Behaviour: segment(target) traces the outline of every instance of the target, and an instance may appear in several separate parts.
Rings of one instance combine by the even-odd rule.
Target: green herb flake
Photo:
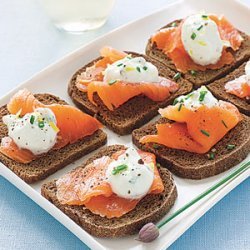
[[[158,162],[156,165],[159,169],[161,166]]]
[[[202,15],[202,18],[206,20],[208,19],[208,16],[206,15]]]
[[[120,173],[126,170],[127,170],[128,166],[125,164],[121,164],[123,165],[120,165],[116,167],[112,170],[112,174],[115,175]]]
[[[141,70],[140,67],[136,67],[136,69],[140,74]]]
[[[203,27],[203,25],[200,25],[197,29],[199,32]]]
[[[108,83],[108,85],[112,85],[118,81],[116,80],[110,80]]]
[[[183,105],[181,102],[178,108],[178,111],[180,111]]]
[[[215,153],[214,152],[210,152],[208,155],[208,159],[211,160],[215,159]]]
[[[180,79],[181,78],[181,74],[182,73],[178,72],[174,75],[173,79],[176,80]]]
[[[179,102],[177,98],[176,98],[173,103],[173,105],[175,105]]]
[[[177,27],[177,23],[175,22],[174,21],[171,25],[171,27]]]
[[[144,66],[143,69],[144,70],[146,71],[148,68],[147,66]]]
[[[123,65],[123,63],[121,63],[117,65],[119,67]]]
[[[204,130],[200,130],[201,133],[208,137],[210,136],[209,132],[208,132]]]
[[[159,147],[159,145],[155,143],[154,142],[153,147],[154,149],[158,149]]]
[[[196,37],[196,34],[193,32],[191,36],[191,38],[193,41]]]
[[[38,127],[41,128],[43,128],[45,126],[44,121],[39,121],[38,123]]]
[[[228,144],[227,147],[228,150],[231,150],[235,148],[237,146],[233,144]]]
[[[197,72],[195,70],[191,70],[190,72],[192,76],[196,76]]]
[[[200,93],[199,100],[200,102],[204,101],[205,95],[209,92],[205,91],[201,91]]]
[[[224,120],[221,120],[222,123],[227,129],[228,127]]]
[[[32,114],[30,118],[30,123],[33,124],[34,124],[35,118],[34,114],[33,116]]]

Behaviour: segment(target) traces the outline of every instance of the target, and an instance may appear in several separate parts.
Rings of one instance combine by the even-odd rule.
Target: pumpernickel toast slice
[[[27,164],[19,163],[11,159],[0,153],[0,161],[7,167],[27,183],[32,183],[43,179],[76,160],[81,157],[91,152],[105,144],[106,144],[107,138],[106,134],[102,130],[98,130],[93,134],[82,139],[73,144],[68,145],[60,149],[56,150],[52,150],[47,153],[42,155],[38,158]],[[34,96],[40,101],[45,104],[50,104],[54,103],[63,104],[67,104],[66,102],[55,96],[50,94],[38,94]],[[2,118],[5,115],[9,114],[6,105],[1,107],[0,108],[0,140],[4,137],[8,135],[8,131],[7,126],[3,123]]]
[[[157,122],[145,126],[139,129],[133,131],[132,136],[133,143],[139,148],[145,151],[151,152],[155,154],[158,162],[163,166],[169,169],[173,173],[183,178],[196,179],[201,179],[215,175],[227,170],[244,160],[250,152],[250,118],[244,115],[243,116],[243,120],[234,128],[227,133],[213,148],[215,152],[215,158],[210,160],[207,154],[200,154],[188,152],[187,151],[169,148],[163,145],[154,143],[142,144],[139,142],[142,137],[146,135],[157,134],[156,124],[159,123],[171,122],[165,118],[160,118]],[[234,149],[228,149],[228,145],[235,145]]]
[[[164,107],[172,103],[175,98],[180,95],[190,92],[192,89],[192,84],[182,78],[178,79],[177,82],[181,85],[178,91],[170,96],[169,98],[161,102],[155,102],[144,96],[138,96],[131,99],[113,111],[110,111],[102,102],[100,98],[96,94],[94,97],[97,107],[89,101],[86,93],[81,92],[76,86],[77,76],[86,70],[86,68],[92,66],[95,62],[101,58],[98,58],[86,65],[75,73],[71,79],[68,88],[68,92],[71,98],[76,105],[85,112],[91,115],[96,115],[94,116],[109,128],[118,134],[123,135],[131,133],[133,129],[137,128],[141,126],[157,115],[159,107]],[[148,61],[154,64],[158,69],[161,76],[172,79],[176,73],[172,70],[166,67],[162,64],[144,55],[139,54],[134,52],[126,52],[134,57],[142,56]]]
[[[228,82],[245,74],[245,67],[246,63],[244,63],[241,65],[233,71],[224,77],[220,79],[215,81],[207,86],[208,88],[213,94],[216,98],[231,102],[232,103],[243,113],[249,116],[250,116],[250,101],[246,99],[247,98],[242,99],[236,96],[226,92],[225,88],[225,84]]]
[[[177,191],[171,174],[166,168],[159,167],[159,172],[164,184],[164,191],[160,194],[153,194],[145,196],[137,205],[133,210],[119,218],[114,218],[110,219],[91,213],[88,209],[83,206],[63,205],[59,203],[56,194],[57,190],[56,185],[56,180],[43,184],[41,190],[41,194],[67,215],[91,235],[99,237],[117,237],[131,235],[137,233],[144,224],[157,221],[163,217],[170,209],[173,205],[177,197]],[[103,156],[110,156],[117,151],[125,148],[124,146],[118,145],[112,145],[114,146],[109,146],[102,149],[96,154],[79,167],[84,167],[94,160]]]
[[[235,51],[228,49],[232,53],[235,59],[234,63],[230,65],[227,65],[219,69],[213,70],[209,69],[205,71],[196,71],[196,74],[194,75],[190,72],[183,74],[184,78],[189,81],[193,83],[195,89],[202,85],[206,85],[224,76],[250,58],[250,36],[241,31],[239,31],[244,40],[243,41],[239,50]],[[178,71],[170,58],[168,58],[166,54],[161,50],[157,48],[156,44],[151,42],[149,38],[146,48],[146,54],[150,57],[154,59],[159,61],[169,68],[177,72]],[[183,20],[175,20],[167,25],[161,28],[161,29],[174,26],[172,25],[177,25]]]

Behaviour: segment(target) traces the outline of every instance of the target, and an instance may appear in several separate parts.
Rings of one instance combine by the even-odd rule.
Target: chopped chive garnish
[[[145,66],[143,68],[145,71],[149,68]]]
[[[203,27],[203,25],[200,25],[197,29],[198,31],[202,29]]]
[[[196,71],[195,70],[191,70],[190,72],[192,76],[196,76]]]
[[[202,15],[203,20],[204,19],[208,19],[208,16],[206,15]]]
[[[138,72],[142,72],[141,71],[140,67],[136,67],[136,69]]]
[[[193,41],[196,37],[196,34],[193,32],[191,36],[191,38]]]
[[[176,98],[173,103],[173,105],[175,105],[179,102],[177,98]]]
[[[209,132],[208,132],[204,130],[200,130],[201,133],[208,137],[210,136]]]
[[[181,102],[178,108],[178,111],[180,111],[183,105]]]
[[[177,23],[175,22],[174,21],[171,25],[171,27],[177,27]]]
[[[156,165],[158,168],[161,167],[161,166],[158,162]]]
[[[222,124],[227,128],[228,128],[227,124],[223,121],[225,120],[221,120]]]
[[[121,164],[123,165],[120,165],[116,167],[112,170],[112,174],[115,175],[119,173],[120,173],[128,168],[129,167],[125,164]]]
[[[191,94],[190,92],[187,96],[186,94],[185,100],[187,100],[192,96],[194,95],[193,91]]]
[[[119,67],[123,65],[123,63],[121,63],[117,65]]]
[[[206,91],[202,91],[200,92],[199,101],[202,102],[204,100],[205,96],[208,92]]]
[[[231,150],[235,148],[236,146],[233,144],[228,144],[227,147],[228,150]]]
[[[182,73],[178,72],[174,75],[173,79],[176,80],[180,79],[181,78],[181,74]]]
[[[33,124],[34,124],[35,118],[34,114],[33,116],[32,114],[30,118],[30,123]]]
[[[130,55],[126,57],[129,59],[133,59],[132,58]]]
[[[158,149],[159,147],[159,145],[154,143],[153,146],[154,149]]]
[[[44,122],[43,121],[39,121],[38,123],[38,127],[41,128],[45,127],[44,126]]]
[[[212,152],[208,154],[208,159],[211,160],[215,159],[215,154],[216,153]]]
[[[118,81],[116,80],[110,80],[108,83],[108,85],[112,85]]]

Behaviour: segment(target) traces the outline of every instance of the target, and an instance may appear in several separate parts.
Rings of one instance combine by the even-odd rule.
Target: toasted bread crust
[[[193,83],[195,89],[202,85],[206,85],[224,76],[239,66],[250,58],[250,39],[249,35],[248,35],[243,32],[239,31],[244,40],[243,41],[241,46],[239,50],[235,51],[229,49],[232,53],[235,59],[234,64],[226,65],[222,68],[214,70],[209,69],[203,72],[201,71],[197,71],[194,77],[190,72],[183,74],[184,78],[189,81]],[[178,71],[170,58],[168,58],[166,54],[161,50],[157,48],[155,43],[152,43],[149,38],[146,48],[146,54],[150,57],[154,59],[159,61],[171,69],[177,72]],[[170,27],[174,23],[178,24],[183,20],[176,20],[161,28],[165,28]]]
[[[209,161],[207,154],[200,154],[188,152],[187,151],[169,148],[163,145],[157,144],[157,150],[155,147],[154,143],[142,144],[138,141],[144,136],[158,133],[155,125],[158,123],[165,123],[169,121],[164,118],[159,119],[156,123],[150,124],[133,131],[132,136],[133,143],[139,148],[145,151],[151,152],[155,154],[159,163],[164,167],[168,168],[173,173],[183,178],[196,179],[201,179],[216,175],[229,169],[244,160],[250,152],[250,118],[244,115],[243,116],[243,120],[234,128],[225,135],[213,148],[216,150],[215,155],[215,159]],[[237,145],[233,150],[228,150],[226,146],[229,144]]]
[[[152,194],[145,197],[138,203],[135,209],[119,218],[114,218],[110,219],[93,214],[83,206],[72,206],[59,204],[56,194],[56,184],[55,180],[43,185],[41,191],[42,195],[60,209],[85,230],[94,236],[101,237],[117,237],[131,235],[137,233],[144,224],[157,221],[167,213],[174,203],[177,197],[177,190],[171,175],[167,169],[160,167],[159,172],[163,180],[165,190],[160,194]],[[99,158],[105,155],[110,156],[115,152],[124,148],[125,146],[117,145],[105,147],[87,161],[80,167],[84,167],[95,159]]]
[[[43,179],[76,160],[81,157],[100,147],[105,144],[106,144],[107,138],[106,134],[100,130],[98,130],[93,134],[82,139],[73,144],[68,145],[58,150],[52,150],[38,158],[27,164],[19,163],[11,159],[0,153],[0,161],[22,179],[28,183],[32,183]],[[61,104],[68,104],[62,100],[57,97],[50,94],[39,94],[35,95],[40,101],[46,104],[56,103]],[[0,108],[0,140],[4,137],[8,135],[8,131],[6,125],[2,121],[2,117],[8,113],[6,105],[1,107]]]
[[[246,115],[250,116],[250,102],[245,99],[247,98],[240,98],[232,94],[226,92],[225,88],[225,84],[228,82],[245,74],[245,67],[246,63],[244,63],[241,65],[233,71],[224,77],[212,83],[207,86],[208,88],[213,94],[216,98],[225,100],[230,102],[237,106],[237,107],[240,111]]]
[[[77,76],[87,68],[94,64],[94,62],[101,58],[97,58],[80,69],[74,74],[70,81],[68,88],[68,92],[71,98],[76,105],[81,109],[89,114],[93,115],[109,128],[118,134],[123,135],[131,133],[133,129],[140,127],[151,119],[158,114],[158,110],[160,107],[164,107],[172,103],[175,98],[180,95],[188,93],[192,90],[192,84],[182,78],[176,81],[180,84],[180,89],[176,93],[172,94],[169,98],[164,101],[160,102],[155,102],[144,96],[138,96],[131,99],[113,111],[108,110],[97,95],[94,96],[95,102],[97,103],[97,107],[89,101],[86,93],[81,92],[75,85]],[[142,56],[148,61],[152,62],[158,69],[161,76],[166,77],[172,79],[175,74],[175,72],[167,68],[160,63],[143,55],[133,52],[127,52],[135,57],[136,56]]]

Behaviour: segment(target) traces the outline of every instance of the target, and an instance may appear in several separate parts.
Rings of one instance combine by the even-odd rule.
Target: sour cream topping
[[[26,149],[30,150],[33,154],[37,155],[48,152],[55,144],[56,142],[58,130],[56,126],[56,118],[54,114],[50,109],[46,108],[37,108],[33,113],[29,113],[20,118],[18,115],[7,115],[3,117],[3,122],[7,125],[8,129],[8,133],[9,137],[11,137],[18,147],[22,149]]]
[[[104,72],[104,81],[109,82],[107,83],[112,83],[116,81],[123,81],[132,83],[145,82],[159,82],[160,78],[159,76],[158,69],[152,63],[148,62],[142,57],[136,57],[132,58],[128,56],[124,58],[115,62],[107,67]]]
[[[218,29],[217,24],[206,15],[200,14],[196,14],[188,17],[184,22],[182,26],[181,35],[182,42],[186,51],[195,63],[203,66],[211,64],[215,64],[220,58],[222,54],[223,47],[225,43],[220,37]]]
[[[154,178],[153,164],[144,164],[141,158],[136,149],[129,147],[125,152],[125,153],[119,156],[118,159],[111,162],[107,169],[106,175],[109,183],[112,189],[112,191],[120,197],[127,199],[137,199],[141,198],[147,194],[153,182]]]
[[[196,109],[204,105],[209,108],[218,105],[218,101],[212,94],[205,86],[203,86],[198,89],[186,95],[183,95],[175,99],[175,105],[182,105],[189,109]]]

